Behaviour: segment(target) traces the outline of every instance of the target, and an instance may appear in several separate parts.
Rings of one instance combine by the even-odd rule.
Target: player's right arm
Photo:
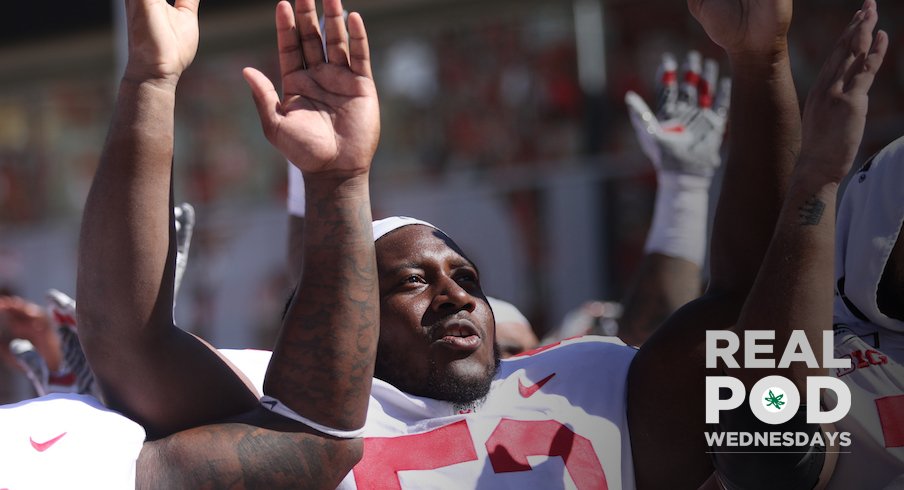
[[[136,477],[136,489],[187,488],[304,488],[335,489],[361,457],[363,448],[361,440],[351,441],[331,438],[317,433],[304,425],[286,419],[260,407],[229,421],[188,429],[155,441],[145,442],[138,459]]]
[[[696,488],[708,479],[713,470],[703,435],[706,429],[702,402],[705,398],[704,340],[706,330],[725,329],[734,326],[770,242],[786,189],[790,170],[799,153],[800,125],[798,105],[790,68],[787,39],[792,7],[792,0],[688,0],[689,8],[713,40],[728,54],[733,80],[729,118],[732,122],[730,147],[710,245],[710,282],[705,295],[676,311],[639,351],[629,374],[628,415],[638,488]]]
[[[340,0],[324,0],[325,32],[321,35],[314,0],[297,0],[294,13],[287,1],[278,4],[276,20],[283,94],[277,94],[273,83],[257,70],[246,68],[244,75],[251,88],[265,135],[272,145],[303,172],[305,191],[305,220],[301,282],[288,309],[266,377],[264,391],[307,419],[340,430],[355,430],[363,427],[370,393],[378,331],[378,293],[369,188],[370,165],[379,140],[380,124],[377,95],[371,70],[368,40],[363,21],[357,13],[349,14],[347,28]]]

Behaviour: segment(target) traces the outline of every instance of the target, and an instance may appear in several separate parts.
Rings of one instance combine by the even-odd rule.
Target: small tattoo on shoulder
[[[826,207],[826,204],[816,196],[812,196],[799,208],[800,212],[801,225],[816,225],[820,223],[822,217]]]

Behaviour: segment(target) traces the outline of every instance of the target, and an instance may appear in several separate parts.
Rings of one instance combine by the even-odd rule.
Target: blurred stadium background
[[[568,311],[591,299],[619,299],[640,256],[652,207],[656,176],[636,145],[621,98],[630,88],[649,98],[660,53],[668,49],[680,57],[692,47],[725,62],[687,12],[685,2],[662,0],[347,0],[347,9],[362,12],[369,30],[383,117],[383,136],[373,170],[375,215],[408,214],[435,222],[455,237],[481,266],[486,292],[519,305],[541,334],[556,325]],[[254,65],[275,78],[277,72],[272,0],[204,0],[201,7],[201,49],[180,87],[177,118],[176,199],[196,205],[198,223],[176,316],[179,324],[223,347],[269,347],[289,290],[285,270],[286,232],[286,165],[264,138],[240,68]],[[82,204],[103,143],[120,68],[122,36],[119,1],[90,0],[86,2],[18,3],[6,7],[0,26],[0,287],[38,302],[51,286],[74,295],[77,236]],[[891,34],[891,49],[872,98],[864,153],[872,152],[904,132],[904,42],[899,36],[904,4],[881,1],[882,27]],[[798,0],[792,30],[792,54],[801,100],[836,36],[859,5],[858,0]]]

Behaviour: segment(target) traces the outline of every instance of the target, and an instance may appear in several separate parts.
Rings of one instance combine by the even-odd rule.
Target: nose
[[[437,285],[437,292],[433,299],[432,308],[437,312],[441,312],[450,310],[455,311],[465,310],[472,313],[476,307],[476,301],[474,297],[457,282],[452,277],[443,276],[439,281]]]

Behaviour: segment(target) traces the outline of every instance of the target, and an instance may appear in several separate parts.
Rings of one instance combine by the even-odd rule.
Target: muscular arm
[[[700,265],[688,260],[657,253],[648,253],[643,258],[624,300],[624,311],[619,321],[619,336],[626,344],[638,346],[643,344],[653,333],[675,310],[699,296],[702,289],[702,278]]]
[[[192,60],[197,44],[197,1],[179,0],[173,8],[161,0],[133,0],[126,2],[129,25],[129,60],[121,84],[105,147],[85,207],[81,232],[77,291],[79,331],[85,352],[109,405],[143,424],[152,438],[254,408],[257,399],[208,346],[173,325],[172,308],[175,254],[174,227],[172,220],[172,172],[175,90],[180,75]]]
[[[138,459],[136,489],[184,488],[311,488],[334,489],[361,457],[363,445],[360,440],[352,441],[332,439],[315,433],[301,425],[282,418],[264,409],[260,408],[231,421],[187,430],[156,441],[145,443]]]
[[[300,216],[293,215],[289,215],[288,220],[288,245],[287,262],[289,269],[289,277],[293,284],[298,284],[300,279],[303,266],[303,251],[305,218]]]
[[[313,0],[298,0],[294,13],[287,2],[279,3],[276,16],[283,90],[281,101],[272,83],[257,70],[247,69],[244,74],[251,87],[265,134],[271,143],[303,172],[306,196],[302,278],[285,318],[263,388],[267,395],[275,397],[307,419],[340,430],[356,430],[364,424],[373,371],[378,331],[378,292],[369,195],[369,170],[379,136],[379,111],[370,65],[366,32],[360,15],[349,14],[347,32],[340,1],[324,1],[326,59]]]
[[[713,471],[703,436],[705,430],[703,406],[685,401],[704,399],[704,339],[706,330],[731,328],[735,324],[769,244],[785,191],[790,169],[798,154],[800,135],[799,111],[790,69],[786,39],[791,7],[789,0],[774,0],[766,2],[704,1],[691,0],[688,5],[713,40],[724,48],[731,62],[733,84],[729,119],[733,121],[729,152],[713,229],[710,253],[711,278],[706,294],[673,314],[638,353],[629,374],[628,413],[638,488],[697,488]]]
[[[835,228],[835,205],[839,184],[849,172],[862,138],[868,104],[868,93],[887,48],[887,37],[881,32],[873,38],[872,32],[878,19],[875,2],[869,0],[855,16],[837,43],[834,51],[824,65],[808,97],[803,120],[803,139],[800,157],[793,172],[789,191],[780,214],[773,239],[736,327],[739,333],[745,330],[771,330],[775,332],[774,351],[784,352],[793,331],[803,331],[816,357],[818,367],[799,362],[766,371],[725,367],[725,373],[741,380],[749,388],[765,375],[778,375],[790,379],[801,393],[806,393],[807,377],[827,375],[822,356],[823,335],[831,332],[832,317]],[[743,467],[767,465],[786,479],[794,479],[809,488],[816,479],[824,487],[832,473],[834,457],[810,454],[790,457],[778,455],[725,455],[716,460],[720,479],[742,481],[751,486],[766,486],[773,476],[746,472]],[[738,413],[729,412],[722,415],[724,424],[737,425]],[[818,430],[817,425],[806,430]]]

